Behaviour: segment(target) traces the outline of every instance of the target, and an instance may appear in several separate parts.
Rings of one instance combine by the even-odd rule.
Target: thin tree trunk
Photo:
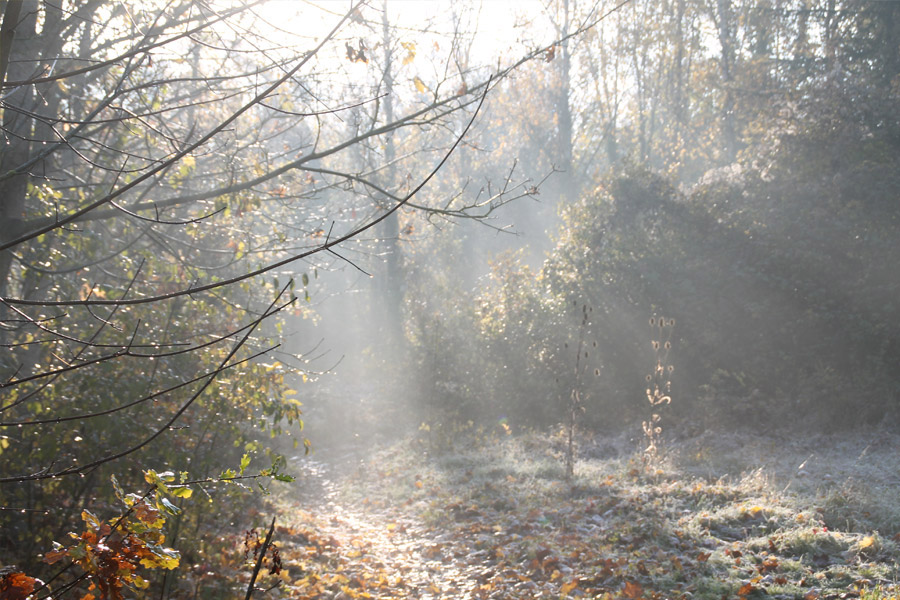
[[[570,81],[571,59],[568,41],[563,41],[561,49],[560,84],[557,105],[560,168],[564,171],[564,182],[562,188],[561,200],[567,203],[572,201],[576,198],[579,191],[574,171],[573,158],[573,132],[572,115],[570,105],[571,86]],[[567,36],[569,32],[569,0],[563,0],[564,18],[561,37]]]
[[[718,36],[721,48],[720,67],[724,96],[721,111],[721,116],[725,159],[729,163],[735,160],[737,153],[737,134],[734,116],[735,104],[733,85],[734,52],[732,26],[733,25],[731,0],[717,0],[718,26]]]
[[[403,340],[402,323],[403,276],[401,266],[401,251],[399,245],[399,213],[394,211],[381,225],[381,243],[384,260],[385,272],[380,288],[380,294],[384,309],[383,313],[385,320],[384,327],[388,342],[395,349],[400,348]],[[388,16],[388,2],[384,0],[383,9],[384,85],[385,94],[384,103],[385,122],[389,123],[394,121],[391,33]],[[385,140],[385,163],[387,167],[383,173],[383,184],[385,189],[393,190],[395,186],[395,169],[392,164],[396,157],[393,133],[388,133]]]

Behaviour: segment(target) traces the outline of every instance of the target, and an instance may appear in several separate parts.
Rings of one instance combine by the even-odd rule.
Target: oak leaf
[[[35,587],[38,581],[34,578],[28,576],[21,572],[13,572],[7,574],[0,579],[0,599],[5,600],[24,600],[33,593]]]

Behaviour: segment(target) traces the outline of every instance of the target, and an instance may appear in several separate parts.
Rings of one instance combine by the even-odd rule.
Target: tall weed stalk
[[[671,338],[675,323],[675,319],[657,318],[650,318],[651,343],[655,356],[655,366],[650,374],[646,376],[647,385],[646,392],[646,397],[652,408],[652,413],[649,420],[642,422],[646,445],[643,454],[644,463],[648,468],[656,465],[661,457],[662,447],[662,430],[659,406],[671,404],[671,375],[674,369],[670,361],[669,354],[672,347]]]

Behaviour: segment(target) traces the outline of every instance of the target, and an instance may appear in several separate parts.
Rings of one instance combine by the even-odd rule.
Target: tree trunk
[[[384,273],[380,283],[380,297],[383,308],[382,315],[384,319],[383,328],[387,341],[393,349],[401,349],[403,340],[402,302],[404,286],[401,263],[401,251],[399,245],[399,212],[394,212],[383,221],[380,228],[381,251],[384,255]],[[382,25],[383,29],[384,63],[384,110],[385,122],[389,123],[394,121],[391,33],[388,17],[388,2],[384,0]],[[385,136],[385,166],[382,182],[384,189],[391,191],[395,188],[395,169],[392,164],[396,157],[392,131]],[[387,200],[388,207],[393,205],[393,201]]]
[[[35,67],[33,60],[36,55],[36,31],[37,0],[10,0],[6,6],[0,31],[0,65],[4,68],[2,73],[3,81],[18,81],[26,79],[33,74]],[[33,110],[34,98],[32,86],[25,85],[9,90],[3,89],[5,106],[19,108],[26,112],[6,109],[2,113],[3,139],[0,143],[0,174],[5,174],[23,164],[30,155],[33,132],[33,121],[25,114]],[[0,244],[20,236],[24,216],[25,201],[29,177],[28,173],[21,173],[0,181]],[[13,249],[0,251],[0,297],[7,297],[11,291]],[[7,367],[15,369],[15,365],[7,364],[6,356],[0,355],[1,378]],[[0,326],[0,349],[7,343],[7,329]],[[0,309],[0,322],[8,320],[8,309],[4,305]]]
[[[721,116],[725,161],[731,163],[736,159],[738,142],[734,116],[735,100],[733,87],[734,79],[734,44],[732,28],[733,24],[731,0],[717,0],[718,36],[721,48],[720,67],[724,95],[722,103]]]
[[[570,105],[570,80],[571,58],[567,40],[563,41],[561,47],[560,80],[556,111],[558,120],[559,166],[564,172],[564,176],[560,200],[566,203],[572,202],[578,196],[578,187],[573,162],[573,134],[572,115]],[[560,34],[560,38],[569,35],[569,0],[563,0],[564,19]]]

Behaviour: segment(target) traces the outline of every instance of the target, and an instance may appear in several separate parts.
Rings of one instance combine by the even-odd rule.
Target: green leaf
[[[167,512],[173,515],[178,515],[182,510],[179,508],[166,498],[162,498],[161,501]]]
[[[120,500],[124,499],[124,494],[122,489],[118,483],[116,476],[114,474],[110,476],[115,495]]]
[[[249,466],[251,459],[250,455],[246,452],[242,457],[240,464],[240,469],[239,471],[242,476],[245,471],[245,469]]]

